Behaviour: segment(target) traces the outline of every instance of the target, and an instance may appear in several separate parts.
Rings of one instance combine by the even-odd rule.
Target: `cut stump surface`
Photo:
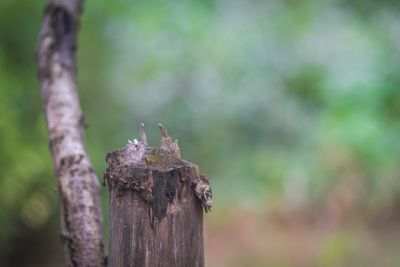
[[[108,167],[104,175],[109,189],[110,199],[110,237],[109,266],[204,266],[203,231],[203,208],[207,213],[211,208],[211,189],[207,178],[200,174],[198,166],[180,158],[180,151],[177,141],[173,142],[163,126],[159,125],[162,135],[161,146],[156,148],[148,146],[143,126],[141,124],[141,141],[132,140],[122,149],[108,153],[106,159]]]

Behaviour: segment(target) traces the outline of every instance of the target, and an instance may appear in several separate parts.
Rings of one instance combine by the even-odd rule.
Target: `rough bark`
[[[79,26],[79,20],[83,1],[75,0],[50,0],[47,5],[44,14],[36,53],[39,78],[43,103],[46,117],[49,141],[55,170],[58,177],[60,199],[61,233],[67,266],[105,266],[105,258],[103,252],[102,229],[102,216],[99,189],[99,183],[85,149],[83,137],[84,121],[76,89],[76,61],[75,57],[77,33]]]
[[[177,141],[172,142],[165,128],[160,125],[162,136],[160,149],[147,146],[147,139],[142,128],[142,141],[130,141],[123,149],[114,151],[107,155],[108,168],[104,176],[107,181],[110,197],[110,237],[109,266],[114,267],[119,266],[170,267],[204,267],[203,230],[203,209],[208,212],[211,207],[211,189],[207,178],[200,174],[196,165],[180,159],[180,153]]]

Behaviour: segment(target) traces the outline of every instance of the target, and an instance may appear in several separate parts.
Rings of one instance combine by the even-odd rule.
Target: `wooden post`
[[[207,212],[211,207],[211,190],[207,178],[199,173],[199,169],[196,165],[180,159],[180,152],[176,139],[173,143],[166,130],[161,124],[159,125],[162,136],[160,148],[153,148],[148,146],[144,128],[142,123],[141,128],[142,141],[130,141],[123,149],[114,151],[108,154],[106,158],[108,165],[105,175],[109,190],[110,237],[109,250],[109,266],[136,266],[153,267],[157,266],[192,267],[204,267],[203,228],[203,209]]]

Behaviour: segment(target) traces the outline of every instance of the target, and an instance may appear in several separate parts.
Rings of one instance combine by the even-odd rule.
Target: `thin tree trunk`
[[[54,166],[59,183],[61,226],[61,233],[67,266],[105,266],[102,236],[102,216],[99,189],[99,183],[85,149],[83,132],[84,128],[84,121],[76,88],[76,61],[75,57],[77,33],[79,26],[79,19],[83,1],[77,0],[50,0],[45,10],[39,37],[38,47],[36,53],[39,78],[48,131],[49,142],[52,154]]]

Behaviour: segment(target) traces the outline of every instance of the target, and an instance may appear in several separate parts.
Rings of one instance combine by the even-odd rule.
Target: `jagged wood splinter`
[[[212,208],[211,189],[207,178],[200,174],[198,166],[181,159],[180,151],[177,140],[173,142],[166,129],[162,124],[158,124],[161,134],[160,147],[149,147],[143,124],[140,124],[140,131],[141,141],[129,142],[124,148],[108,153],[106,158],[108,167],[104,175],[109,189],[110,199],[110,239],[109,266],[116,266],[189,266],[200,267],[204,266],[203,233],[203,210],[207,212]]]

